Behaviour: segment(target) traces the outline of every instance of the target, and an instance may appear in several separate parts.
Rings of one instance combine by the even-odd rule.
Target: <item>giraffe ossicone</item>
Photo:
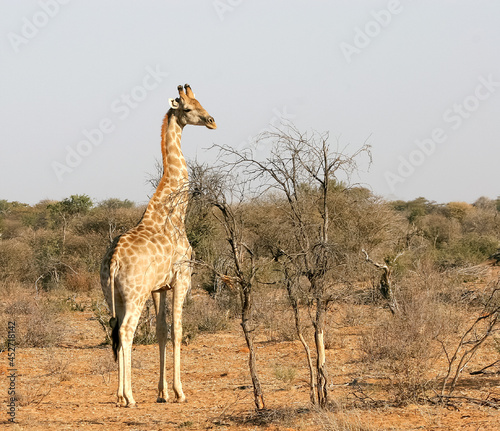
[[[157,320],[156,332],[159,344],[160,358],[160,372],[157,402],[165,402],[168,398],[165,370],[165,361],[167,336],[166,291],[172,289],[173,387],[176,402],[182,402],[186,399],[182,389],[180,374],[180,350],[182,338],[182,307],[191,282],[191,271],[190,266],[191,248],[187,238],[184,222],[188,198],[188,169],[181,150],[181,135],[185,125],[199,125],[216,130],[216,122],[195,98],[190,86],[178,87],[179,97],[170,100],[170,108],[163,121],[161,132],[161,146],[163,165],[163,175],[139,223],[133,228],[114,239],[103,259],[100,273],[102,290],[112,314],[110,321],[112,329],[112,348],[118,364],[118,405],[132,407],[136,405],[132,394],[131,379],[131,355],[133,338],[145,301],[152,294]]]

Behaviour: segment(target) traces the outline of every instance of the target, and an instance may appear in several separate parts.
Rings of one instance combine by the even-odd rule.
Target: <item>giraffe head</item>
[[[216,129],[216,124],[214,120],[195,98],[190,86],[186,84],[183,89],[182,85],[178,85],[179,97],[175,99],[169,99],[171,109],[174,115],[176,116],[179,123],[182,127],[188,124],[205,126],[210,129]]]

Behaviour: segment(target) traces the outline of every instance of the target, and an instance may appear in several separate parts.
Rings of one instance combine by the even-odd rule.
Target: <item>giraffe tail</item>
[[[115,296],[115,287],[114,285],[115,281],[115,277],[118,265],[113,258],[110,265],[110,283],[112,316],[109,322],[110,326],[112,330],[111,334],[112,344],[112,348],[115,361],[117,361],[118,356],[118,350],[120,342],[119,332],[120,326],[116,317]]]

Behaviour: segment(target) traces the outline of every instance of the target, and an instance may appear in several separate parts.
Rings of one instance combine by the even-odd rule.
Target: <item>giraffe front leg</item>
[[[178,280],[173,289],[173,323],[172,321],[173,330],[173,387],[175,395],[175,402],[185,402],[186,398],[183,392],[180,374],[181,353],[182,331],[182,310],[185,297],[189,284],[189,279],[185,280]]]

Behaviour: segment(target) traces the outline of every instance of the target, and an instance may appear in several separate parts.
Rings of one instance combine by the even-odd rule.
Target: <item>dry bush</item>
[[[102,258],[106,250],[107,242],[103,240],[103,238],[94,233],[81,234],[67,233],[64,245],[64,254],[62,257],[67,264],[77,271],[80,272],[99,273]]]
[[[132,227],[135,226],[140,219],[144,211],[143,207],[133,207],[107,205],[104,203],[90,211],[91,212],[72,221],[72,227],[76,234],[80,236],[86,236],[90,234],[99,236],[105,245],[107,241],[111,241],[116,236],[122,234]]]
[[[57,315],[47,306],[34,304],[29,315],[29,320],[21,319],[21,323],[24,320],[24,329],[21,325],[21,332],[19,345],[22,347],[45,347],[57,345],[63,337],[65,331],[64,326]]]
[[[225,330],[229,327],[230,321],[229,311],[221,308],[215,299],[209,295],[201,294],[200,296],[188,298],[184,306],[183,319],[183,342],[188,343],[196,337],[199,333],[204,332],[212,333]]]
[[[340,316],[340,320],[341,326],[346,327],[352,327],[361,326],[367,323],[370,315],[372,314],[370,310],[367,306],[355,304],[347,303],[345,307],[341,311]],[[373,292],[377,293],[381,296],[378,289],[375,291],[373,288]],[[367,294],[365,297],[366,298],[370,297]]]
[[[387,388],[392,396],[395,403],[400,404],[420,400],[435,383],[436,376],[429,372],[440,358],[442,351],[438,339],[446,338],[455,329],[456,319],[452,309],[439,301],[436,294],[430,289],[425,288],[429,284],[407,280],[406,288],[399,296],[400,312],[393,316],[388,314],[383,318],[375,321],[362,338],[360,348],[363,354],[362,361],[368,369],[374,371],[380,377],[389,380]]]
[[[70,272],[65,276],[64,282],[66,289],[71,292],[84,293],[89,293],[97,287],[99,283],[98,274],[90,273],[84,270],[80,270],[77,272]]]
[[[492,207],[487,207],[477,206],[474,211],[470,211],[464,218],[462,223],[464,232],[474,232],[483,235],[495,235],[498,237],[500,233],[500,220],[498,220],[498,212],[492,201]]]
[[[146,302],[141,314],[134,336],[133,344],[148,345],[157,343],[156,332],[156,319],[153,300],[150,297]]]
[[[263,326],[269,341],[279,342],[284,341],[293,341],[297,339],[296,327],[295,326],[293,311],[290,306],[288,298],[284,296],[284,292],[274,289],[262,289],[255,294],[254,303],[254,320]]]
[[[450,202],[445,205],[444,210],[445,215],[450,218],[455,218],[461,221],[470,213],[474,211],[474,207],[472,205],[465,202]]]
[[[9,217],[11,218],[6,218],[2,220],[2,239],[4,240],[17,238],[21,237],[26,228],[21,219],[16,217]]]
[[[21,386],[18,391],[16,387],[16,397],[20,406],[26,406],[30,405],[37,406],[51,393],[52,386],[48,385],[46,381],[34,380],[30,380]]]
[[[51,348],[49,348],[45,360],[45,368],[47,371],[49,376],[53,376],[58,378],[59,382],[63,381],[67,381],[71,380],[72,374],[68,369],[71,362],[70,359],[65,356],[64,353],[58,354]]]
[[[17,239],[5,240],[0,241],[0,280],[18,281],[22,282],[28,280],[30,276],[31,264],[33,256],[33,252],[30,246],[17,237]]]
[[[240,296],[237,290],[228,288],[222,280],[217,276],[214,279],[214,284],[218,284],[217,290],[212,290],[212,294],[210,296],[215,302],[220,310],[223,310],[229,314],[227,314],[229,319],[238,318],[241,314],[241,301]]]
[[[94,358],[91,367],[91,374],[96,375],[101,375],[104,384],[109,385],[111,381],[111,374],[117,370],[117,364],[114,360],[111,354],[104,354]]]
[[[341,325],[338,323],[336,318],[341,317],[336,315],[338,314],[336,311],[328,313],[326,319],[324,337],[325,349],[332,350],[341,349],[345,347],[345,338],[340,334],[339,329]]]
[[[279,364],[275,364],[273,368],[273,373],[275,378],[281,382],[283,382],[289,389],[297,374],[297,370],[296,367]]]
[[[461,236],[461,227],[460,222],[456,219],[451,219],[440,213],[432,213],[422,217],[419,221],[418,225],[425,237],[432,243],[433,247],[445,247],[454,238]]]
[[[62,338],[66,331],[59,310],[46,298],[39,298],[35,297],[34,292],[28,290],[19,285],[10,285],[8,290],[4,291],[3,305],[1,309],[2,333],[1,345],[5,346],[7,322],[12,321],[16,322],[16,345],[20,347],[46,347],[55,346]]]
[[[95,319],[100,325],[103,330],[105,337],[104,344],[111,344],[111,328],[109,324],[110,314],[108,307],[104,299],[100,299],[98,300],[93,300],[91,306],[92,311]]]

